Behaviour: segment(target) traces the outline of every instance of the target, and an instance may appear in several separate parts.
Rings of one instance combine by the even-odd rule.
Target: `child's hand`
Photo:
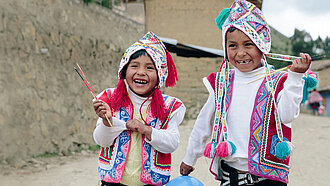
[[[148,126],[136,119],[133,119],[126,122],[126,127],[127,129],[132,131],[134,132],[138,132],[144,135],[145,135],[145,137],[149,140],[151,140],[151,135],[152,131],[151,127]]]
[[[309,54],[305,53],[300,53],[300,58],[297,59],[292,62],[292,66],[290,68],[291,71],[299,73],[304,73],[308,70],[311,63],[311,58]]]
[[[105,115],[107,115],[107,116],[109,119],[112,125],[112,118],[111,111],[109,105],[104,102],[104,101],[98,99],[93,102],[93,106],[96,113],[99,117],[103,119],[104,126],[105,125],[109,127],[110,127],[110,125],[107,120]]]
[[[182,162],[180,166],[180,174],[184,176],[190,175],[189,174],[193,171],[194,171],[195,168],[186,164],[183,162]]]

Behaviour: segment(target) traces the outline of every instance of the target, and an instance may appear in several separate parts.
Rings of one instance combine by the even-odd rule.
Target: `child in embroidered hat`
[[[101,178],[102,185],[164,185],[170,180],[171,162],[171,154],[178,146],[180,137],[178,129],[178,125],[182,122],[186,109],[183,103],[177,98],[162,94],[159,88],[165,85],[165,87],[174,86],[177,80],[176,69],[172,59],[162,42],[154,33],[148,32],[144,37],[129,47],[124,54],[119,67],[118,76],[120,80],[115,88],[107,89],[100,93],[94,103],[94,108],[96,113],[99,117],[93,135],[95,142],[101,146],[101,151],[99,157],[99,166],[98,170]],[[105,113],[110,120],[111,125],[106,121]]]
[[[223,185],[284,185],[288,184],[289,164],[289,156],[293,148],[291,141],[291,122],[298,117],[300,104],[303,93],[303,75],[309,68],[312,58],[307,54],[301,53],[299,58],[293,61],[288,72],[276,72],[268,65],[264,55],[269,53],[271,42],[269,28],[260,10],[252,3],[242,0],[236,0],[230,8],[222,11],[216,20],[218,27],[222,30],[223,44],[225,51],[224,59],[219,72],[215,72],[204,78],[203,82],[209,92],[209,97],[199,114],[189,139],[186,154],[180,167],[181,175],[187,175],[192,171],[197,159],[203,155],[212,159],[210,170]],[[211,137],[211,142],[207,144],[207,140]],[[229,69],[230,62],[234,69]]]

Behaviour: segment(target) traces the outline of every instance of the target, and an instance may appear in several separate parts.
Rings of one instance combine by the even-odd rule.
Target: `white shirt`
[[[171,153],[175,151],[178,146],[180,140],[180,136],[179,132],[178,127],[183,120],[186,109],[183,103],[179,108],[171,113],[170,119],[168,123],[167,129],[158,129],[152,128],[151,140],[145,139],[148,143],[154,147],[158,151],[164,153]],[[110,146],[119,135],[122,131],[127,130],[126,126],[126,122],[119,120],[119,112],[116,112],[115,115],[117,117],[113,117],[113,127],[108,127],[103,124],[102,118],[99,118],[96,124],[96,128],[94,129],[93,136],[95,142],[102,147],[106,147]],[[147,97],[141,97],[132,92],[129,88],[128,92],[138,111],[142,103]],[[146,106],[150,104],[152,98],[148,98],[150,99],[144,103],[142,110],[144,110]]]
[[[227,117],[228,133],[228,140],[232,141],[237,148],[236,152],[231,156],[224,158],[225,162],[236,169],[244,171],[248,171],[248,144],[250,133],[250,124],[251,116],[257,91],[262,83],[263,79],[247,84],[247,83],[260,77],[258,74],[265,72],[265,67],[261,67],[250,72],[244,73],[235,68],[235,70],[232,99],[228,109]],[[209,92],[209,96],[207,101],[201,110],[196,121],[190,137],[186,153],[183,162],[190,166],[194,166],[198,158],[202,156],[205,147],[210,138],[213,125],[215,110],[215,100],[214,91],[207,79],[204,77],[203,82]],[[276,101],[281,122],[291,128],[291,122],[299,116],[299,106],[302,99],[303,91],[303,86],[302,73],[297,73],[290,71],[288,73],[288,77],[284,84],[284,88],[279,93]]]

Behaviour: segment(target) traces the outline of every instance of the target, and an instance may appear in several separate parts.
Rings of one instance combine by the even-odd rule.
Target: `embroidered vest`
[[[125,130],[117,137],[112,145],[108,147],[101,147],[99,158],[99,166],[98,170],[101,180],[113,183],[120,183],[125,167],[130,147],[130,141],[131,131]],[[140,181],[146,184],[157,185],[165,185],[170,180],[171,162],[171,153],[165,154],[160,152],[153,148],[150,144],[145,141],[145,137],[142,135],[142,149],[141,147],[142,158],[141,162],[142,164],[140,177]],[[168,116],[164,122],[161,121],[153,116],[149,111],[146,118],[148,125],[156,129],[166,129],[167,127],[169,118],[172,112],[178,109],[182,104],[180,101],[173,97],[163,95]],[[133,108],[125,108],[121,107],[120,111],[114,113],[117,118],[126,122],[131,118],[130,114]],[[109,105],[111,105],[109,99],[114,89],[108,89],[98,98],[106,102]]]
[[[288,183],[288,176],[290,167],[289,164],[289,158],[283,161],[276,158],[275,155],[275,145],[280,142],[276,130],[276,126],[274,112],[273,97],[266,87],[266,79],[264,79],[256,94],[256,96],[250,122],[250,133],[248,149],[248,169],[251,174],[269,179]],[[284,83],[287,77],[287,73],[283,72],[280,72],[275,74],[271,77],[274,83],[275,97],[276,100],[278,94],[283,88]],[[234,74],[234,70],[229,70],[229,84],[227,88],[226,107],[228,109],[232,97]],[[216,77],[220,75],[220,72],[215,72],[206,77],[210,84],[215,92]],[[285,141],[291,141],[291,129],[283,124],[282,124],[282,129]],[[217,172],[215,167],[219,166],[218,163],[219,157],[215,156],[212,160],[210,171],[217,176]],[[220,140],[222,135],[220,135]]]

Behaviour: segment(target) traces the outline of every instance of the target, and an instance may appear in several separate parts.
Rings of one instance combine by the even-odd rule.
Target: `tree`
[[[292,50],[293,54],[298,56],[301,52],[307,53],[311,55],[314,55],[313,48],[313,40],[310,34],[303,30],[301,31],[297,29],[294,30],[294,35],[290,38],[292,42]]]
[[[325,55],[325,42],[323,42],[320,36],[314,41],[313,51],[314,53],[315,54],[319,56],[321,56]]]
[[[327,59],[330,59],[330,38],[327,36],[324,42],[324,50],[325,52],[324,53]]]

